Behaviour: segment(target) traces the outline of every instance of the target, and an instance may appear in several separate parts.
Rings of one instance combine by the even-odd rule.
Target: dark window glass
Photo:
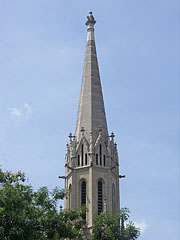
[[[83,160],[84,154],[84,146],[82,144],[81,149],[81,164],[83,167],[84,163],[84,158]]]
[[[104,162],[104,166],[106,166],[106,156],[104,154],[103,158]]]
[[[98,154],[96,154],[96,165],[98,165]]]
[[[100,157],[100,165],[102,165],[102,146],[101,144],[99,149]]]
[[[86,205],[86,183],[84,180],[81,185],[81,205]],[[82,217],[85,221],[86,218],[86,215],[85,213]]]
[[[86,183],[84,180],[81,185],[81,205],[86,205]]]
[[[103,210],[103,198],[102,189],[103,191],[102,186],[102,182],[100,181],[98,181],[98,216]]]
[[[78,155],[78,166],[80,166],[80,155]]]
[[[85,155],[85,165],[87,165],[87,152]]]

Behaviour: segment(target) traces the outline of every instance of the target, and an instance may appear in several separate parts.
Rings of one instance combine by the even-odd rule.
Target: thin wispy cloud
[[[135,222],[135,226],[140,229],[141,234],[145,232],[147,230],[148,226],[144,221],[139,221],[141,222]]]
[[[27,104],[24,104],[22,108],[13,107],[9,109],[9,110],[11,114],[11,118],[14,119],[26,119],[30,117],[32,113],[32,108],[29,104],[25,103]]]

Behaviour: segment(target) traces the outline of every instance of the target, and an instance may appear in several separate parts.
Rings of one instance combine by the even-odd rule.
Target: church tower
[[[91,229],[95,216],[103,212],[108,212],[111,214],[118,212],[120,207],[119,196],[119,164],[117,146],[114,141],[114,136],[113,132],[109,137],[108,131],[102,91],[95,44],[94,31],[94,26],[96,22],[91,12],[90,11],[86,21],[87,29],[87,41],[85,58],[82,82],[79,105],[75,134],[74,136],[70,133],[67,147],[65,163],[65,186],[69,191],[69,195],[65,202],[65,209],[73,209],[78,208],[83,205],[86,205],[88,209],[86,216],[86,220],[89,228]]]

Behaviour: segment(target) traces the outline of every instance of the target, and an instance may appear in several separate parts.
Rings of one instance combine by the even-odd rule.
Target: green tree
[[[49,240],[72,239],[84,240],[90,238],[86,224],[83,217],[87,210],[85,206],[79,209],[73,210],[58,211],[57,205],[59,199],[63,199],[66,195],[65,190],[61,190],[56,187],[51,193],[46,187],[42,187],[37,191],[33,191],[32,186],[27,183],[24,173],[19,171],[14,174],[8,171],[3,171],[0,167],[0,240]],[[120,213],[113,216],[103,213],[96,217],[93,228],[92,240],[135,240],[139,235],[139,231],[132,222],[127,222],[129,217],[129,213],[128,209],[122,209]]]
[[[56,188],[51,192],[48,191],[47,187],[41,187],[38,191],[34,192],[31,185],[27,185],[24,173],[19,171],[15,174],[8,171],[3,171],[0,167],[0,239],[5,240],[43,240],[50,239],[54,240],[63,238],[70,239],[81,239],[86,225],[82,217],[87,210],[84,208],[73,210],[69,210],[61,212],[57,210],[57,203],[59,199],[63,199],[66,191]]]
[[[120,212],[121,213],[111,216],[110,214],[106,213],[102,213],[96,217],[94,223],[92,233],[92,239],[95,240],[135,240],[139,237],[140,233],[139,229],[135,227],[134,223],[130,222],[127,222],[129,218],[129,211],[127,208],[123,208]]]

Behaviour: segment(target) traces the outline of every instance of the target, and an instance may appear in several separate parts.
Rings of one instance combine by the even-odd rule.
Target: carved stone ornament
[[[86,25],[93,24],[97,23],[96,22],[96,21],[93,15],[92,14],[91,10],[89,13],[89,16],[87,16],[88,21],[87,19],[86,24]]]

